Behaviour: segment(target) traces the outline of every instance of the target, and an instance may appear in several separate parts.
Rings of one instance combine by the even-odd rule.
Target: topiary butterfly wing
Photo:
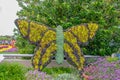
[[[39,60],[39,65],[38,63],[39,69],[40,70],[42,70],[45,66],[49,64],[53,56],[56,52],[56,32],[52,30],[49,30],[46,32],[45,33],[41,40],[40,45],[41,50],[40,50],[42,54],[41,53],[41,58]],[[34,60],[34,59],[33,58],[33,60]],[[34,61],[33,62],[34,64]]]
[[[16,19],[15,21],[15,25],[16,25],[19,31],[23,37],[27,37],[28,35],[29,22],[25,21],[27,20],[22,20]]]
[[[71,27],[72,28],[67,29],[64,33],[64,39],[65,43],[64,44],[64,50],[67,61],[74,66],[77,67],[78,71],[79,70],[83,69],[83,66],[85,61],[84,56],[80,48],[81,45],[86,43],[86,41],[87,43],[89,39],[92,39],[95,34],[95,33],[98,28],[97,24],[91,23],[87,24],[83,24]]]
[[[89,39],[93,39],[94,35],[95,37],[96,32],[98,29],[98,25],[94,23],[90,23],[87,25],[89,32]]]
[[[15,23],[23,37],[27,39],[32,43],[36,44],[38,41],[39,43],[42,38],[44,33],[48,30],[50,29],[46,26],[41,24],[38,24],[38,23],[31,21],[29,21],[21,19],[17,19],[16,18]]]
[[[32,61],[33,66],[35,69],[42,70],[50,61],[56,50],[56,34],[55,30],[52,29],[44,25],[42,25],[32,21],[23,20],[21,19],[17,19],[16,21],[15,19],[15,24],[16,24],[19,30],[23,37],[27,39],[32,43],[36,45],[36,47],[34,55]]]

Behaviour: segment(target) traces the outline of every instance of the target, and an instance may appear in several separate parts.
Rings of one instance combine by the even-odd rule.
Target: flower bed
[[[28,80],[37,80],[35,79],[42,80],[52,80],[50,79],[55,80],[74,80],[72,79],[79,80],[120,80],[120,60],[117,59],[119,58],[114,58],[108,57],[106,58],[98,58],[97,61],[96,61],[92,63],[90,64],[92,65],[87,66],[84,68],[84,72],[83,74],[84,78],[85,78],[87,79],[82,79],[80,76],[79,72],[75,69],[71,68],[56,68],[58,67],[51,68],[47,68],[43,69],[43,72],[34,71],[32,67],[32,69],[29,68],[29,70],[23,74],[27,74],[22,77],[24,77]],[[7,76],[11,76],[11,78],[13,78],[16,76],[13,75],[14,76],[10,75]],[[11,69],[13,68],[10,69],[16,71],[14,70],[18,68],[15,68]],[[2,70],[3,72],[2,68],[0,69],[3,74]],[[19,72],[14,73],[17,75],[18,73]],[[7,69],[3,69],[6,71],[7,71]],[[2,80],[4,80],[3,78]],[[8,66],[9,68],[9,65]],[[24,70],[24,67],[23,68]],[[32,76],[29,76],[30,75]]]
[[[12,45],[0,45],[0,52],[16,52],[17,50],[17,48],[15,47],[10,46]]]
[[[6,45],[2,45],[1,47],[0,45],[0,49],[7,48],[9,47]]]
[[[84,68],[84,76],[87,75],[88,79],[89,80],[120,80],[120,60],[117,59],[119,58],[114,58],[108,57],[106,58],[100,58],[95,62],[88,66],[89,67]]]
[[[18,49],[14,47],[14,48],[9,49],[4,52],[16,52],[17,50]]]
[[[0,45],[0,52],[3,52],[12,48],[12,46],[8,45]]]

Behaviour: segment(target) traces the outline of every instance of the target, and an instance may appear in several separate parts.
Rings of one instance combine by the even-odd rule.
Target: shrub
[[[35,70],[33,71],[29,71],[26,75],[26,80],[52,80],[52,77],[43,72],[37,71],[39,70]]]
[[[107,29],[99,29],[93,41],[90,41],[89,45],[87,47],[83,48],[83,50],[85,54],[88,54],[91,55],[89,54],[94,55],[102,55],[100,56],[110,55],[115,52],[117,52],[120,47],[120,28],[116,26],[112,26],[114,27],[111,27]]]
[[[68,73],[69,74],[73,73],[77,73],[77,70],[73,68],[69,68],[61,67],[54,67],[50,68],[45,68],[44,67],[43,72],[47,72],[46,73],[53,76],[54,77],[56,77],[60,74]]]
[[[18,49],[18,52],[21,54],[33,54],[34,52],[34,50],[35,46],[31,44],[18,33],[17,34],[17,30],[15,35],[16,37],[16,44],[15,44]]]
[[[19,5],[22,9],[19,11],[18,11],[17,15],[21,18],[26,18],[30,20],[40,22],[50,26],[51,27],[53,27],[57,25],[61,25],[64,29],[77,24],[92,22],[98,23],[101,27],[105,27],[107,28],[115,25],[119,25],[120,21],[119,17],[119,13],[120,1],[116,0],[108,0],[110,1],[104,0],[71,0],[46,0],[42,1],[38,0],[33,1],[27,0],[17,0],[19,4]]]
[[[71,74],[66,73],[62,74],[59,74],[57,78],[53,79],[56,80],[83,80],[81,79],[80,79],[79,75]]]
[[[19,5],[21,8],[21,10],[16,14],[20,17],[18,18],[22,18],[38,22],[40,22],[47,25],[51,27],[56,27],[56,25],[60,25],[65,29],[74,25],[77,25],[83,23],[93,22],[99,24],[100,29],[99,30],[95,38],[95,40],[90,42],[89,46],[83,49],[85,54],[100,55],[109,55],[114,52],[116,52],[118,47],[120,44],[117,46],[117,44],[111,46],[109,43],[110,43],[113,41],[117,42],[116,41],[120,42],[120,37],[116,35],[119,35],[120,29],[118,32],[118,30],[110,29],[112,26],[116,26],[120,25],[120,20],[119,16],[120,12],[119,6],[120,8],[120,1],[116,0],[78,0],[46,0],[42,1],[38,0],[33,1],[29,0],[17,0]],[[110,32],[114,30],[115,32],[116,33],[112,33]],[[23,47],[25,48],[27,47]],[[28,49],[24,49],[26,50]],[[113,39],[115,40],[112,40]]]
[[[27,70],[28,69],[23,66],[19,64],[15,63],[11,63],[3,62],[5,63],[0,63],[0,80],[25,80],[25,76],[24,76],[27,71]]]
[[[73,68],[69,68],[59,67],[53,67],[51,68],[47,68],[43,69],[43,72],[47,72],[46,73],[51,75],[52,74],[58,74],[67,73],[71,73],[75,70]]]
[[[110,62],[114,62],[119,60],[119,58],[117,57],[111,58],[113,57],[107,57],[106,60]]]

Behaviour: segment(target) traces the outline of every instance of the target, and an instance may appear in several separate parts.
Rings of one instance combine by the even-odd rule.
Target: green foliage
[[[17,63],[11,63],[3,62],[5,63],[0,63],[0,80],[25,80],[25,76],[24,76],[27,71],[27,70],[28,69],[23,66]]]
[[[70,76],[71,74],[72,80],[75,76],[75,79],[80,80],[79,77],[78,73],[76,72],[78,71],[72,68],[56,67],[52,67],[54,68],[45,68],[44,67],[43,72],[35,70],[36,71],[30,70],[29,73],[28,71],[26,75],[25,75],[27,80],[32,80],[36,79],[41,80],[59,80],[59,79],[61,80],[62,78],[60,79],[60,76],[62,77],[62,76],[66,75],[65,78],[66,76],[65,80],[67,77],[67,79],[68,80],[69,77],[70,78],[69,74]]]
[[[71,73],[75,71],[75,70],[71,68],[59,67],[55,67],[51,68],[45,68],[44,67],[43,72],[45,72],[50,75],[55,74],[60,74],[67,73]]]
[[[113,57],[107,57],[106,60],[110,62],[115,62],[119,60],[119,58],[117,57],[111,58]]]
[[[0,40],[12,40],[13,37],[11,36],[0,36]]]
[[[34,53],[34,49],[35,47],[34,46],[29,44],[29,42],[25,40],[25,39],[20,36],[20,38],[19,36],[16,40],[18,41],[16,41],[16,45],[18,49],[18,52],[21,54],[33,54]]]
[[[49,75],[52,75],[54,78],[56,80],[60,77],[59,76],[63,74],[63,75],[66,74],[70,74],[73,78],[74,76],[77,77],[75,75],[79,74],[78,73],[78,71],[77,70],[73,68],[69,68],[68,66],[68,68],[62,67],[55,67],[51,68],[45,68],[44,67],[43,72],[45,72]],[[72,75],[73,73],[74,75]],[[69,80],[68,78],[67,80]],[[63,78],[63,80],[64,80],[64,79]],[[79,80],[79,79],[78,78],[78,80]]]
[[[84,53],[88,54],[97,55],[109,55],[114,52],[118,50],[117,49],[119,46],[120,45],[115,43],[118,42],[119,44],[120,40],[119,36],[119,31],[115,29],[116,30],[112,29],[112,26],[117,26],[120,24],[120,20],[119,16],[120,12],[120,1],[118,0],[42,0],[44,1],[36,0],[33,1],[29,0],[17,0],[20,7],[22,8],[17,14],[19,18],[23,18],[34,21],[43,23],[51,27],[56,27],[57,25],[61,25],[65,29],[71,26],[83,23],[93,22],[98,24],[100,28],[99,29],[95,38],[95,40],[90,42],[89,46],[83,49]],[[113,38],[114,45],[110,45],[110,44],[112,41]],[[114,32],[116,33],[111,33]]]
[[[80,79],[79,75],[71,74],[66,73],[62,74],[59,74],[57,78],[53,79],[56,80],[83,80],[81,79]]]
[[[99,30],[96,35],[96,36],[93,41],[90,41],[89,45],[87,47],[83,48],[84,53],[88,54],[91,55],[89,54],[94,55],[102,55],[100,56],[110,55],[115,52],[117,52],[117,51],[120,47],[120,28],[116,26],[112,26],[114,27],[111,27],[107,29],[99,29]]]
[[[89,58],[85,58],[85,66],[91,65],[90,64],[95,62],[96,60],[97,62],[98,57],[87,57]]]
[[[51,76],[46,74],[46,73],[35,70],[33,71],[29,71],[26,75],[26,80],[53,80]]]
[[[55,58],[56,58],[56,62],[59,64],[61,64],[63,62],[64,58],[64,48],[63,50],[64,43],[64,39],[63,28],[60,26],[59,25],[56,29],[56,38],[57,52]]]
[[[16,44],[15,45],[17,46],[18,50],[19,53],[22,54],[33,54],[34,52],[34,50],[35,46],[30,44],[29,43],[27,40],[22,37],[20,33],[18,33],[17,29],[14,29],[15,35],[14,35],[16,39]]]
[[[108,0],[110,1],[104,0],[71,0],[46,0],[42,1],[38,0],[33,1],[29,0],[17,0],[19,4],[19,5],[22,9],[17,13],[20,18],[27,18],[27,19],[43,23],[52,27],[57,26],[55,25],[60,25],[66,28],[70,27],[70,26],[82,23],[94,22],[99,24],[101,26],[106,28],[114,25],[118,25],[120,23],[119,14],[119,8],[118,8],[120,5],[119,6],[120,1],[116,0]]]

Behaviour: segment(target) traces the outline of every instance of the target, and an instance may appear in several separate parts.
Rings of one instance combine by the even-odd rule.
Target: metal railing
[[[32,54],[0,54],[0,56],[7,57],[32,57],[34,55]],[[85,55],[85,57],[101,57],[99,56],[95,56],[89,55]]]
[[[5,59],[19,59],[23,57],[32,57],[34,55],[32,54],[0,54],[0,62]],[[97,58],[101,56],[95,56],[89,55],[85,55],[85,58]],[[55,57],[53,57],[53,60],[55,60]],[[66,60],[65,56],[64,59]]]
[[[32,54],[0,54],[0,57],[2,55],[4,57],[32,57],[34,55]]]

